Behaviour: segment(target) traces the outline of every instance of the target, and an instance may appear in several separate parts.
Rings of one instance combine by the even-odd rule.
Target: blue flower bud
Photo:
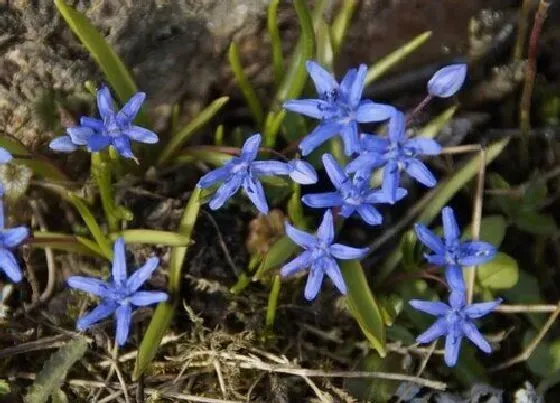
[[[431,96],[443,98],[447,98],[453,96],[462,86],[466,76],[467,68],[467,64],[452,64],[437,71],[428,82],[427,86],[428,92]]]

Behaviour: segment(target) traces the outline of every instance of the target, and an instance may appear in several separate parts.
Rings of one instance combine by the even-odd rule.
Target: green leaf
[[[148,367],[154,358],[163,337],[169,326],[174,315],[177,304],[181,301],[181,291],[182,269],[184,259],[189,247],[195,223],[199,213],[201,204],[201,190],[197,186],[193,191],[183,213],[179,226],[178,232],[187,239],[187,246],[174,247],[171,252],[169,275],[168,292],[171,298],[170,302],[159,304],[157,307],[139,348],[134,370],[132,379],[136,380],[141,376]]]
[[[262,130],[264,122],[264,113],[260,102],[254,89],[251,85],[242,67],[236,42],[232,42],[230,45],[228,54],[229,62],[238,84],[243,94],[259,130]]]
[[[0,379],[0,396],[4,395],[10,392],[10,387],[9,383],[5,380],[4,379]]]
[[[348,390],[352,396],[364,402],[387,402],[392,401],[392,397],[401,383],[402,382],[397,380],[373,379],[349,379],[344,382],[344,389]],[[395,353],[390,353],[387,357],[383,358],[376,354],[370,353],[359,362],[357,370],[361,371],[384,372],[398,373],[402,372],[402,358]]]
[[[269,294],[266,315],[266,326],[267,332],[272,333],[276,316],[276,312],[280,290],[281,284],[281,280],[279,275],[274,276],[272,287]]]
[[[341,270],[348,292],[345,298],[351,312],[358,323],[362,331],[374,349],[383,357],[386,355],[385,345],[386,341],[385,328],[381,311],[369,287],[360,262],[356,260],[347,260],[340,262]]]
[[[338,13],[335,17],[331,27],[332,46],[335,54],[338,54],[340,50],[348,29],[357,4],[356,0],[346,0],[341,3],[340,9]]]
[[[487,216],[481,219],[480,232],[480,240],[488,242],[497,248],[499,248],[504,238],[507,227],[507,223],[503,216],[499,215],[490,215],[492,216]],[[472,226],[470,226],[464,230],[462,238],[463,240],[472,239],[472,232],[471,230]]]
[[[88,348],[88,343],[86,338],[79,336],[70,341],[53,354],[50,357],[38,374],[30,389],[25,397],[25,403],[43,403],[47,402],[52,394],[58,391],[68,372],[75,362],[79,360],[86,352]]]
[[[450,122],[454,115],[457,109],[457,106],[453,106],[448,108],[434,118],[430,120],[428,124],[420,129],[419,132],[422,137],[426,137],[433,138]]]
[[[283,54],[281,40],[278,28],[277,19],[277,9],[279,4],[279,0],[272,0],[269,5],[267,12],[267,28],[271,41],[273,65],[276,85],[279,86],[283,79],[285,67]]]
[[[527,363],[528,368],[535,374],[542,378],[548,378],[553,374],[560,371],[560,339],[557,339],[550,342],[542,341],[538,344],[535,350],[528,360]],[[524,343],[526,346],[536,335],[534,330],[530,330],[525,334]]]
[[[232,156],[231,154],[211,150],[210,147],[189,147],[184,150],[181,154],[174,159],[173,164],[176,165],[190,164],[191,163],[200,161],[215,166],[220,166],[225,164],[231,160]]]
[[[116,231],[119,227],[119,211],[114,200],[112,188],[110,166],[102,160],[102,156],[100,152],[91,153],[91,174],[97,184],[99,192],[109,231]]]
[[[294,3],[301,31],[299,41],[292,56],[292,62],[276,95],[276,100],[281,103],[285,100],[298,98],[301,94],[304,88],[307,77],[307,72],[305,66],[305,62],[313,58],[314,48],[314,32],[312,19],[306,4],[306,0],[295,0]]]
[[[287,212],[291,222],[297,227],[302,228],[306,228],[307,224],[305,218],[303,210],[303,206],[301,200],[301,186],[294,181],[292,185],[293,192],[291,197],[287,205]]]
[[[500,291],[500,294],[511,304],[529,305],[536,304],[542,304],[544,300],[543,296],[541,294],[541,288],[536,277],[521,269],[518,274],[518,279],[517,283],[514,287]],[[535,328],[539,328],[544,325],[546,318],[541,314],[530,313],[525,315]]]
[[[159,230],[137,229],[133,229],[129,230],[125,230],[117,233],[111,233],[109,238],[113,241],[120,237],[123,237],[126,243],[135,243],[150,244],[168,246],[188,246],[191,241],[190,237],[179,233]]]
[[[393,52],[385,56],[371,67],[369,69],[365,81],[365,87],[380,77],[396,65],[401,62],[410,54],[415,51],[431,37],[432,33],[430,30],[417,36],[413,39]]]
[[[520,229],[533,234],[542,235],[554,235],[558,230],[556,222],[553,216],[549,214],[545,214],[534,211],[527,211],[525,212],[519,212],[514,220],[514,224]]]
[[[279,267],[281,265],[286,261],[297,251],[298,247],[291,239],[286,236],[284,236],[274,243],[274,244],[267,252],[261,264],[254,277],[255,280],[260,280],[270,269]]]
[[[94,249],[81,243],[76,236],[70,234],[42,231],[34,231],[32,238],[28,241],[30,246],[36,248],[50,248],[54,250],[58,250],[85,255],[106,258],[100,250],[96,243],[90,240],[90,241],[95,247]]]
[[[506,254],[502,252],[498,252],[496,256],[492,261],[480,266],[476,270],[476,275],[480,285],[483,287],[493,289],[507,289],[516,285],[519,278],[519,269],[517,261]]]
[[[110,45],[106,42],[104,38],[89,21],[85,16],[68,5],[62,0],[53,0],[56,6],[67,23],[82,43],[88,50],[104,73],[111,86],[115,91],[120,101],[124,103],[137,92],[137,88],[131,74]],[[143,121],[141,117],[139,121]]]
[[[229,97],[222,97],[213,101],[208,107],[203,110],[188,124],[175,134],[173,136],[165,146],[160,155],[157,161],[158,166],[164,165],[174,154],[178,153],[179,149],[183,146],[185,142],[189,140],[192,135],[199,129],[209,122],[220,110],[228,101]]]
[[[264,146],[266,147],[275,148],[277,136],[286,115],[286,111],[283,109],[277,112],[269,112],[266,121],[264,131]]]

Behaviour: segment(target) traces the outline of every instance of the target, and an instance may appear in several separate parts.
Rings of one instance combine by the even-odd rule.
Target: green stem
[[[91,172],[93,177],[97,184],[99,191],[103,209],[106,217],[109,232],[115,232],[119,230],[119,224],[118,209],[114,201],[114,196],[112,190],[110,165],[104,161],[100,153],[91,153]]]

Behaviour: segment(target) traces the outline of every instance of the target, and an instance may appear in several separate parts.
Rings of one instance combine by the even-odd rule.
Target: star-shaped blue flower
[[[365,64],[360,65],[358,69],[350,69],[339,84],[334,78],[332,74],[323,69],[320,65],[313,61],[306,61],[306,68],[314,83],[319,99],[287,100],[283,105],[285,109],[313,118],[322,120],[320,124],[307,136],[303,140],[299,146],[304,156],[309,154],[320,145],[337,134],[341,134],[343,141],[346,156],[360,151],[358,123],[365,123],[382,121],[389,118],[394,108],[388,105],[375,103],[370,100],[362,100],[362,93],[367,72],[367,68]]]
[[[434,324],[416,338],[417,342],[422,344],[429,343],[441,336],[445,336],[445,352],[444,357],[446,364],[450,367],[455,366],[460,352],[461,344],[463,337],[466,337],[481,350],[486,353],[490,353],[492,349],[490,345],[481,334],[474,323],[473,319],[479,318],[493,311],[502,301],[501,299],[492,302],[478,303],[467,305],[465,302],[465,296],[463,292],[454,291],[450,294],[449,301],[449,305],[442,302],[432,302],[412,299],[408,303],[416,309],[434,316],[438,318]]]
[[[255,134],[247,139],[241,150],[240,157],[234,157],[225,165],[210,172],[200,178],[197,187],[206,188],[220,182],[223,182],[211,199],[209,205],[212,210],[217,210],[242,187],[251,201],[261,213],[266,214],[269,210],[263,186],[258,177],[274,175],[288,175],[296,182],[302,184],[309,184],[317,182],[317,174],[311,165],[301,160],[293,160],[288,163],[273,160],[267,161],[255,161],[257,156],[261,140],[260,134]]]
[[[383,182],[389,193],[390,201],[397,202],[397,191],[400,180],[400,173],[404,171],[419,182],[429,187],[436,186],[436,178],[420,160],[419,157],[425,155],[438,155],[441,151],[441,147],[434,139],[422,137],[406,138],[406,121],[403,113],[395,109],[389,122],[388,133],[388,138],[371,135],[363,135],[361,139],[362,150],[360,155],[346,166],[346,172],[350,173],[366,169],[372,169],[384,166]]]
[[[21,281],[23,277],[22,271],[20,268],[12,250],[21,244],[29,235],[29,230],[25,227],[5,228],[4,223],[4,211],[3,200],[0,198],[0,267],[11,280],[16,283]],[[4,193],[4,188],[0,183],[0,197],[2,197]],[[0,158],[2,153],[0,151]]]
[[[109,146],[113,146],[121,156],[137,161],[131,149],[131,140],[149,144],[158,143],[158,136],[148,129],[134,125],[133,122],[145,99],[146,94],[142,92],[136,93],[118,112],[114,110],[113,101],[108,87],[102,86],[97,92],[97,104],[101,119],[86,117],[80,118],[80,126],[68,128],[66,136],[57,137],[51,141],[50,148],[56,151],[65,152],[73,152],[80,146],[86,146],[88,152],[98,152]]]
[[[424,254],[429,263],[441,267],[445,267],[445,272],[446,280],[451,290],[455,290],[464,292],[465,287],[463,278],[462,267],[475,266],[485,264],[494,258],[497,252],[495,247],[488,242],[480,241],[461,241],[461,234],[460,229],[456,221],[452,208],[447,206],[443,208],[442,213],[443,229],[444,235],[443,240],[430,230],[423,224],[419,223],[415,224],[415,230],[419,240],[435,253],[431,254]]]
[[[322,222],[315,236],[306,232],[296,229],[287,222],[285,224],[286,235],[299,246],[305,249],[300,255],[286,264],[281,270],[281,275],[285,277],[290,276],[303,269],[310,268],[305,288],[304,294],[305,298],[309,301],[313,300],[317,295],[321,287],[324,275],[327,275],[342,294],[347,294],[347,289],[338,264],[335,259],[340,259],[344,260],[353,259],[361,259],[366,256],[368,249],[353,248],[336,243],[333,244],[334,237],[333,216],[331,211],[327,210],[324,214]]]
[[[102,301],[95,309],[80,318],[77,323],[77,329],[83,332],[94,324],[115,313],[116,321],[116,343],[121,346],[125,344],[127,340],[134,306],[146,306],[166,301],[168,297],[166,293],[154,291],[146,291],[139,289],[152,274],[159,264],[159,259],[154,257],[147,259],[146,263],[127,279],[127,271],[125,251],[125,243],[123,238],[118,238],[114,244],[114,255],[112,267],[112,275],[108,282],[96,278],[77,276],[70,276],[67,281],[69,286],[100,297]]]
[[[383,189],[374,191],[369,188],[369,171],[366,173],[358,172],[351,178],[347,176],[331,154],[324,154],[322,159],[326,172],[337,191],[312,194],[307,194],[302,197],[302,201],[307,205],[313,208],[324,208],[341,207],[340,213],[343,217],[347,218],[356,213],[360,216],[362,220],[371,225],[379,225],[382,221],[382,217],[378,210],[373,205],[390,202],[386,192]],[[407,193],[405,189],[400,188],[397,195],[398,200],[403,198]]]

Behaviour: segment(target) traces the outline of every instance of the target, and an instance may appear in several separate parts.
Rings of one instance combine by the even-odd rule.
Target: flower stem
[[[119,224],[118,209],[114,201],[114,197],[112,189],[110,165],[104,161],[100,153],[91,153],[91,173],[98,186],[102,205],[106,218],[109,232],[115,232],[119,230]]]

